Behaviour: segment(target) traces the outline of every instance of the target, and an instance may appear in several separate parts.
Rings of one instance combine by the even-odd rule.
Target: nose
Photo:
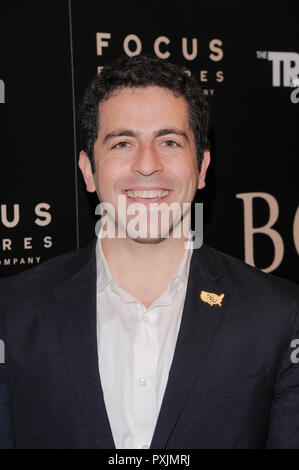
[[[161,172],[163,168],[160,155],[158,153],[151,145],[143,145],[139,150],[132,164],[132,171],[135,173],[140,174],[144,176],[149,176],[157,172]]]

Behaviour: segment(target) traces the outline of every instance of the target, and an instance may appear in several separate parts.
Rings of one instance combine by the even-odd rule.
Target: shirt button
[[[148,315],[144,314],[143,316],[142,314],[142,319],[145,324],[146,322],[146,324],[150,322],[150,319]]]
[[[147,445],[143,445],[142,449],[149,449],[149,446]]]
[[[139,382],[141,386],[146,386],[147,384],[148,383],[146,378],[145,377],[141,377],[139,381]]]

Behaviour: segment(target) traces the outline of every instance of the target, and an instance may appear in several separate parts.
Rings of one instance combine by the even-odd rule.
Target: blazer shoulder
[[[242,292],[248,291],[254,296],[270,297],[275,300],[286,301],[292,299],[299,303],[299,285],[292,281],[272,274],[263,272],[261,269],[254,267],[233,256],[206,245],[203,245],[204,251],[204,261],[208,260],[209,265],[207,269],[210,270],[211,264],[215,273],[215,266],[217,266],[216,271],[219,275],[226,275],[231,283]]]
[[[95,244],[93,240],[90,244],[83,248],[71,251],[61,255],[52,258],[37,266],[18,274],[8,277],[0,278],[0,305],[15,298],[20,293],[26,293],[30,296],[39,294],[43,291],[51,291],[63,283],[69,277],[82,267],[92,255]]]

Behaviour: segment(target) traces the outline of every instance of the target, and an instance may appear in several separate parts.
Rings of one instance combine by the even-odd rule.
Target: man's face
[[[118,202],[118,196],[125,195],[126,207],[137,201],[145,206],[147,213],[154,202],[171,204],[175,202],[182,208],[184,203],[192,203],[197,189],[205,187],[205,175],[209,162],[209,151],[205,152],[200,173],[198,169],[194,136],[189,126],[189,117],[187,103],[183,97],[175,97],[170,90],[154,86],[143,88],[125,88],[118,91],[105,101],[99,104],[100,125],[97,139],[94,146],[95,173],[92,174],[90,162],[85,152],[81,151],[79,165],[84,177],[88,191],[92,192],[96,190],[101,202],[108,202],[114,206],[116,214],[116,224],[120,224],[120,216],[117,212]]]

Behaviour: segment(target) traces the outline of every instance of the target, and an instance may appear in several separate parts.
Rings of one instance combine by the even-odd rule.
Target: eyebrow
[[[121,136],[130,137],[138,137],[140,134],[140,132],[127,129],[120,129],[106,134],[103,140],[103,144],[107,143],[110,140],[115,137],[123,137]],[[158,130],[154,134],[154,138],[155,138],[171,134],[179,135],[179,136],[183,137],[186,142],[189,143],[189,139],[186,133],[185,132],[175,128],[166,128]]]

